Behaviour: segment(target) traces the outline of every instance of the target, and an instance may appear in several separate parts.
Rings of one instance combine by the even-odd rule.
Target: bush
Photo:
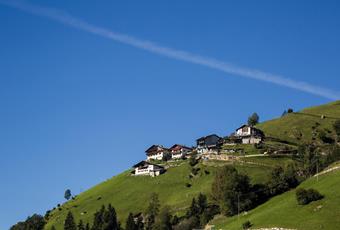
[[[242,229],[245,229],[243,230],[248,229],[252,226],[252,225],[250,221],[247,221],[242,224]]]
[[[195,158],[197,157],[191,157],[189,161],[190,166],[192,166],[192,167],[196,165],[198,163],[198,159]]]
[[[300,188],[301,189],[297,189],[296,194],[296,198],[299,205],[305,205],[310,203],[310,202],[319,200],[323,198],[323,194],[322,196],[317,190],[313,189],[308,189],[308,190]]]
[[[337,135],[340,136],[340,120],[336,120],[334,124],[333,123],[333,127]]]
[[[319,133],[319,137],[322,142],[328,144],[333,144],[335,142],[334,139],[330,138],[332,137],[327,136],[327,135],[324,131],[320,131]]]
[[[201,168],[192,168],[191,171],[192,174],[196,176],[198,173],[200,169]]]

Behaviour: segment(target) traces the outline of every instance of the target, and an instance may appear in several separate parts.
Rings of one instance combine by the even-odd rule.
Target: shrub
[[[243,230],[248,229],[252,226],[252,225],[250,221],[247,221],[242,224],[242,229],[245,229]]]
[[[334,124],[333,123],[333,127],[337,135],[340,136],[340,120],[336,120]]]
[[[190,157],[189,163],[191,167],[192,165],[192,167],[196,165],[198,163],[198,159],[195,158],[197,157],[192,157],[191,159]]]
[[[332,137],[327,136],[327,135],[324,131],[320,131],[319,133],[319,137],[322,142],[329,144],[331,144],[335,142],[334,139],[330,138]]]
[[[193,168],[192,167],[191,172],[193,175],[197,175],[200,169],[201,168]]]
[[[323,198],[323,194],[322,196],[317,190],[313,189],[309,189],[307,190],[301,188],[296,190],[296,197],[298,204],[303,205],[309,204],[310,202],[319,200]]]

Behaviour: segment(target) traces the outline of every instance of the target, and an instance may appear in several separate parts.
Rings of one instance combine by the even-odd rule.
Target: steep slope
[[[223,217],[219,217],[212,221],[211,224],[216,226],[216,229],[226,229],[230,230],[237,229],[241,229],[241,224],[249,220],[253,224],[252,228],[279,227],[290,228],[302,230],[311,230],[322,229],[333,230],[340,229],[340,192],[340,185],[339,181],[340,177],[340,170],[336,170],[331,172],[320,175],[318,181],[316,177],[311,178],[302,183],[298,188],[312,188],[316,189],[325,196],[322,200],[316,201],[304,206],[298,205],[295,196],[295,189],[273,198],[264,204],[250,211],[246,214],[241,214],[239,219],[236,217],[229,218]]]
[[[63,222],[68,211],[72,211],[77,221],[81,219],[87,222],[92,222],[93,213],[100,209],[101,205],[106,205],[110,203],[116,208],[119,219],[124,223],[129,212],[137,213],[145,210],[152,192],[158,192],[162,205],[170,205],[172,213],[183,214],[184,210],[189,206],[191,199],[200,192],[207,193],[209,196],[211,184],[217,168],[227,163],[223,162],[216,163],[211,161],[209,163],[198,165],[201,169],[198,176],[191,179],[189,177],[191,169],[187,162],[182,162],[178,166],[169,168],[165,174],[155,178],[147,177],[137,177],[131,176],[129,170],[104,182],[77,196],[75,200],[70,201],[52,211],[47,227],[48,230],[54,225],[58,230],[62,229]],[[298,144],[309,142],[312,140],[319,141],[317,133],[324,132],[329,136],[335,139],[335,133],[332,127],[335,120],[340,118],[340,101],[324,105],[310,108],[297,112],[289,114],[281,118],[276,119],[259,124],[258,127],[264,131],[267,137],[273,137],[265,144],[276,146],[280,143],[275,140]],[[253,182],[265,182],[267,178],[272,166],[276,164],[282,165],[286,162],[291,161],[291,159],[285,159],[265,157],[256,157],[258,158],[247,159],[248,163],[240,163],[235,165],[239,171],[246,173],[252,178]],[[263,224],[270,223],[271,217],[279,219],[280,215],[272,214],[268,211],[268,216],[262,218],[268,220]],[[270,202],[276,199],[286,204],[286,200],[287,193],[281,196],[273,198]],[[258,152],[253,146],[248,150],[252,153]],[[272,205],[264,206],[262,204],[263,209],[271,210]],[[331,193],[332,189],[327,192],[325,188],[320,192]],[[308,212],[302,212],[301,215],[308,214]],[[301,186],[308,185],[308,181]],[[237,226],[241,226],[236,224],[230,226]],[[191,187],[186,186],[189,183]],[[277,212],[276,209],[271,212]],[[282,223],[273,221],[273,223]],[[340,192],[340,188],[336,187]],[[293,201],[291,197],[291,205]]]
[[[191,170],[187,160],[176,167],[169,168],[165,174],[155,178],[144,176],[133,176],[127,171],[104,182],[77,196],[75,200],[70,201],[61,206],[61,210],[56,209],[52,213],[46,229],[50,229],[53,224],[58,230],[62,229],[62,225],[68,211],[72,211],[77,221],[81,219],[87,222],[91,222],[93,217],[94,212],[100,209],[101,205],[106,205],[110,203],[115,207],[118,214],[118,218],[124,223],[129,212],[137,213],[145,210],[152,192],[156,192],[159,196],[160,200],[163,205],[170,205],[173,213],[183,213],[185,208],[189,206],[193,197],[198,195],[199,191],[209,195],[212,181],[217,168],[227,163],[221,162],[215,164],[211,162],[207,165],[200,164],[196,166],[200,168],[199,174],[190,180],[189,175]],[[265,181],[269,175],[270,167],[254,165],[236,165],[235,166],[239,171],[250,175],[253,182]],[[191,183],[191,187],[187,187],[187,183]]]
[[[264,122],[258,125],[257,127],[264,131],[267,137],[271,137],[290,142],[295,143],[303,143],[312,141],[313,137],[317,140],[317,135],[321,130],[325,131],[328,136],[332,137],[336,136],[332,127],[335,120],[340,119],[340,101],[336,101],[331,103],[319,106],[309,108],[296,112],[288,114],[280,118]]]

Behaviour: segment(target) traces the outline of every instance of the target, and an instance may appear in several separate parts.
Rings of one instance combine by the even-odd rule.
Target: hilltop
[[[336,101],[331,103],[319,106],[304,109],[300,111],[289,113],[279,118],[268,121],[262,123],[257,125],[258,128],[264,131],[267,137],[271,137],[276,139],[293,143],[298,144],[311,142],[316,140],[320,131],[325,131],[328,136],[329,136],[335,139],[336,135],[332,127],[335,120],[340,119],[340,101]]]
[[[223,165],[232,164],[242,173],[248,174],[253,183],[265,183],[268,179],[271,170],[277,165],[283,166],[291,162],[299,164],[290,153],[297,151],[299,145],[313,141],[319,143],[323,142],[320,138],[320,133],[324,133],[327,137],[336,140],[336,135],[332,127],[334,121],[340,117],[340,101],[322,105],[287,114],[285,116],[258,124],[256,127],[265,133],[266,139],[260,146],[251,144],[230,146],[222,145],[223,156],[239,157],[235,160],[204,160],[194,167],[198,169],[198,175],[190,176],[192,170],[187,160],[180,160],[161,164],[168,170],[163,174],[157,177],[141,176],[131,176],[132,168],[105,181],[82,193],[59,207],[55,207],[50,214],[46,229],[50,229],[52,225],[61,230],[68,211],[72,211],[76,220],[81,219],[85,222],[92,222],[93,214],[103,205],[111,204],[115,207],[119,220],[124,224],[129,212],[137,213],[145,211],[151,193],[156,192],[162,205],[169,205],[173,214],[183,215],[194,197],[201,192],[208,195],[208,200],[211,192],[211,185],[217,170]],[[290,191],[272,199],[252,211],[251,221],[258,226],[273,226],[282,223],[273,221],[271,225],[270,218],[266,221],[260,220],[273,208],[282,209],[277,205],[283,200],[289,200],[291,205],[286,211],[294,216],[293,203],[294,192]],[[326,197],[324,207],[328,207],[327,202],[336,201],[337,197],[332,196],[332,188],[325,185],[333,185],[336,176],[325,175],[321,178],[331,178],[320,180],[319,187],[321,192],[325,193]],[[219,226],[227,226],[233,229],[238,229],[240,225],[234,219],[225,220],[221,218],[213,221]],[[305,182],[301,186],[308,186],[312,184],[312,179]],[[320,215],[319,219],[316,223],[322,222],[324,217]],[[278,154],[287,149],[287,155]],[[234,152],[235,147],[242,152]],[[301,214],[310,214],[302,211]],[[269,152],[275,154],[263,154]],[[312,215],[316,218],[319,216]]]

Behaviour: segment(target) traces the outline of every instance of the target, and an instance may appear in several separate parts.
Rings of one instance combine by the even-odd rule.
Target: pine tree
[[[104,230],[117,230],[119,229],[119,225],[117,219],[116,211],[115,211],[114,207],[111,206],[111,204],[108,205],[108,210],[105,212],[104,217]]]
[[[77,227],[78,229],[79,230],[85,230],[85,227],[82,220],[80,220]]]
[[[130,212],[126,222],[125,230],[137,230],[137,227],[133,217],[133,214],[131,213]]]
[[[152,227],[155,221],[155,219],[159,212],[160,203],[158,197],[159,196],[155,193],[152,193],[151,196],[149,205],[146,212],[146,226],[145,226],[147,230],[153,229],[152,228]]]
[[[64,226],[64,230],[77,230],[77,226],[76,226],[74,218],[72,213],[70,212],[69,211],[65,220]]]
[[[189,209],[186,216],[188,217],[186,218],[189,218],[193,216],[197,216],[199,213],[199,208],[196,201],[196,198],[193,198]]]
[[[172,217],[169,211],[170,209],[170,207],[166,206],[162,208],[159,214],[156,219],[156,221],[154,225],[154,230],[171,230],[172,228],[171,222],[172,218]]]
[[[205,195],[201,193],[200,192],[197,198],[197,202],[198,210],[199,214],[202,214],[208,206],[207,199],[206,195]]]
[[[98,211],[94,214],[94,218],[93,225],[91,229],[94,230],[101,230],[103,229],[104,221],[104,215],[106,211],[106,209],[104,205],[103,205],[99,211]]]
[[[85,229],[86,230],[90,230],[90,225],[91,224],[87,223]]]

